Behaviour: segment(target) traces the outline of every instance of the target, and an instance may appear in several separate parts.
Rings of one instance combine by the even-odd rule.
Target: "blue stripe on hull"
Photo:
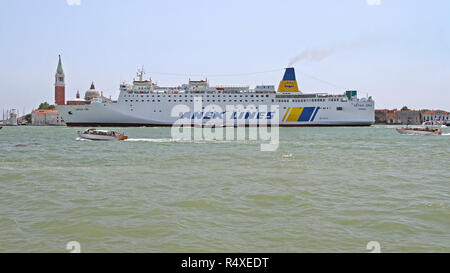
[[[315,109],[315,107],[304,107],[303,111],[300,116],[298,120],[300,122],[308,122],[310,119],[312,114]]]
[[[311,119],[311,122],[314,121],[315,118],[319,109],[320,109],[320,107],[316,107],[315,111]]]

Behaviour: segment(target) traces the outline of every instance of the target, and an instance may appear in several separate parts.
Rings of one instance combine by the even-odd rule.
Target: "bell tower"
[[[58,105],[64,105],[65,103],[65,88],[64,73],[62,68],[61,57],[59,54],[59,60],[57,70],[55,76],[55,104]]]

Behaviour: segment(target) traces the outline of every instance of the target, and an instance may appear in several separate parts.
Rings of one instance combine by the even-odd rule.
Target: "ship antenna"
[[[139,81],[142,81],[143,79],[143,75],[145,74],[144,67],[142,64],[142,68],[139,70],[138,68],[137,76],[139,77]]]

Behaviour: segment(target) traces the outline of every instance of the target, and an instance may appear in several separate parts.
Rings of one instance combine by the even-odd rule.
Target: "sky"
[[[373,96],[377,108],[400,108],[405,105],[413,109],[442,109],[450,112],[450,0],[338,0],[248,1],[242,0],[212,1],[204,0],[176,1],[126,0],[2,0],[0,6],[0,109],[16,108],[21,112],[29,112],[43,101],[54,102],[54,80],[59,54],[61,54],[66,84],[66,99],[74,98],[78,89],[83,96],[93,80],[97,89],[114,98],[119,95],[119,84],[123,81],[132,81],[137,69],[143,65],[149,77],[161,86],[181,85],[191,79],[208,78],[211,85],[244,85],[271,84],[277,86],[283,75],[283,69],[290,64],[295,67],[299,87],[305,93],[320,92],[341,93],[347,90],[358,90],[360,96]]]

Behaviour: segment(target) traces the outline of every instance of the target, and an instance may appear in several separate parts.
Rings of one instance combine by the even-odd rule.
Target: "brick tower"
[[[61,57],[59,54],[59,61],[57,69],[55,76],[55,104],[58,105],[64,105],[65,103],[65,90],[64,73],[62,68]]]

